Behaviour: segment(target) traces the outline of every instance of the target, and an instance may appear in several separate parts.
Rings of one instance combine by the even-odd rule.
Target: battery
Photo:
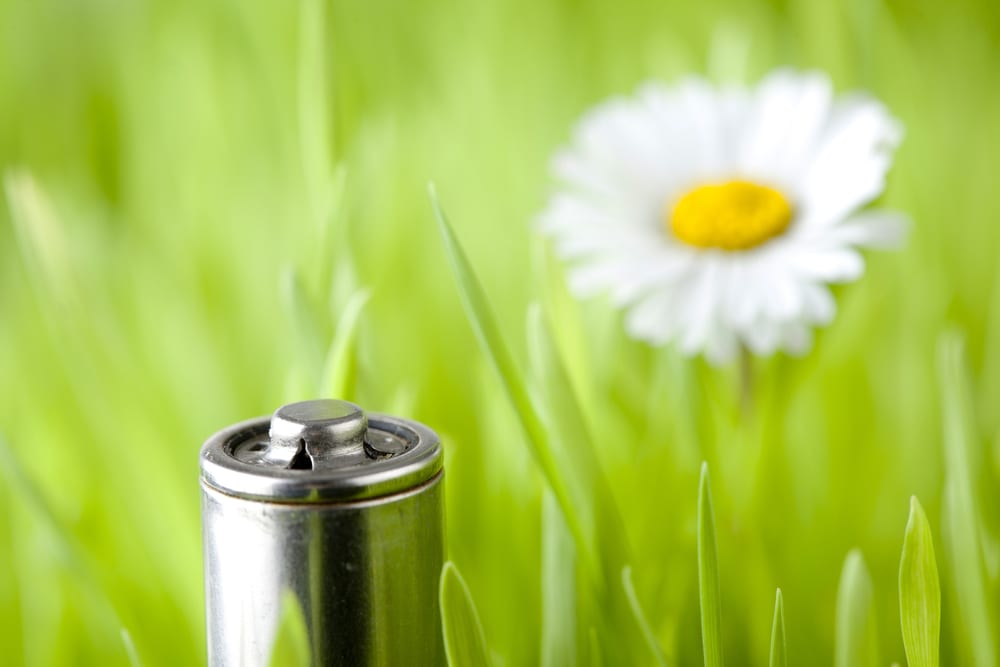
[[[438,582],[444,558],[442,456],[439,439],[429,428],[410,420],[365,412],[352,402],[314,399],[282,406],[272,415],[238,423],[215,434],[202,446],[200,458],[208,653],[210,667],[268,666],[276,633],[289,596],[300,606],[305,621],[313,665],[436,667],[445,663],[438,599]]]

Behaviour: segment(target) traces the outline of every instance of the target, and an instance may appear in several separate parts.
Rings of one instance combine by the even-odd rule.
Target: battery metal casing
[[[384,415],[366,415],[355,405],[337,401],[312,401],[283,407],[272,417],[246,421],[219,432],[206,442],[201,453],[202,506],[209,666],[214,667],[267,666],[278,627],[289,596],[299,605],[305,620],[314,665],[435,667],[445,663],[438,605],[438,582],[444,559],[442,455],[436,434],[418,423]]]

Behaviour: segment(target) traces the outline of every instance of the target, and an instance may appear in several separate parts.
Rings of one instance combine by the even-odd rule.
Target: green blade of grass
[[[309,667],[311,663],[311,653],[309,637],[303,612],[295,595],[290,591],[283,591],[281,603],[281,614],[272,645],[269,663],[270,667]]]
[[[711,495],[708,464],[703,462],[699,483],[697,540],[698,544],[698,570],[703,657],[705,667],[723,667],[723,646],[721,633],[722,617],[715,521]]]
[[[588,634],[589,658],[589,664],[593,667],[603,667],[603,656],[596,629],[591,627]]]
[[[899,601],[903,641],[909,667],[939,667],[940,617],[940,586],[931,530],[924,511],[915,495],[911,500],[910,514],[906,528],[899,572]]]
[[[621,575],[622,583],[634,617],[641,630],[655,664],[661,667],[666,667],[666,661],[661,648],[639,602],[632,580],[632,571],[630,566],[626,566],[622,571]]]
[[[552,335],[552,331],[537,304],[531,304],[527,319],[528,342],[533,394],[550,435],[550,442],[563,470],[571,500],[581,519],[581,525],[593,555],[585,562],[594,563],[597,608],[602,620],[603,640],[613,643],[618,658],[624,661],[637,660],[644,654],[651,635],[635,612],[635,606],[622,587],[604,584],[620,579],[622,570],[629,561],[629,552],[622,517],[609,484],[598,459],[596,446],[587,426],[587,419],[576,398],[573,386]]]
[[[608,582],[614,582],[627,561],[626,538],[621,517],[596,455],[596,451],[564,368],[536,307],[529,314],[529,340],[537,391],[531,393],[527,382],[501,334],[486,296],[464,252],[448,222],[431,187],[431,197],[439,226],[467,315],[479,341],[498,374],[525,432],[533,456],[555,497],[573,537],[582,574],[592,590],[602,620],[598,625],[601,640],[614,641],[618,656],[624,660],[644,642],[633,620],[623,591]]]
[[[74,575],[75,579],[82,584],[84,591],[90,595],[108,623],[112,623],[120,629],[124,628],[116,602],[101,585],[83,548],[59,518],[42,491],[28,473],[4,439],[0,437],[0,470],[7,478],[11,488],[15,490],[18,496],[31,511],[35,517],[45,524],[54,540],[56,554],[61,565]]]
[[[122,627],[120,631],[121,638],[130,667],[141,667],[142,663],[140,659],[131,635],[126,628]]]
[[[54,538],[55,553],[61,565],[88,584],[88,587],[98,593],[101,589],[99,583],[90,568],[82,550],[70,532],[65,528],[41,490],[25,469],[5,440],[0,437],[0,469],[7,479],[9,486],[25,506],[27,506],[38,520],[47,527]]]
[[[325,29],[326,24],[325,5],[321,0],[306,0],[300,4],[298,71],[298,99],[299,147],[309,203],[312,209],[313,220],[322,226],[329,220],[336,190],[330,186],[334,178],[330,155],[329,135],[327,128],[329,122],[325,62],[327,57]]]
[[[552,490],[574,540],[582,574],[592,590],[601,621],[598,625],[601,641],[614,642],[619,657],[624,660],[644,642],[629,610],[628,602],[621,588],[613,585],[626,561],[628,552],[622,519],[596,455],[596,451],[564,367],[537,307],[529,312],[529,346],[532,356],[536,391],[532,391],[502,336],[487,298],[431,187],[431,196],[439,226],[467,314],[479,342],[498,373],[523,427],[534,459]]]
[[[876,667],[879,663],[873,599],[873,586],[861,550],[854,549],[848,553],[843,566],[837,595],[834,665],[838,667]]]
[[[281,273],[281,297],[288,317],[292,324],[296,347],[297,357],[302,360],[302,369],[322,369],[325,342],[320,334],[320,326],[315,316],[316,310],[306,288],[300,271],[293,267],[289,267]],[[315,389],[315,372],[313,370],[314,378],[307,388],[310,392]]]
[[[527,334],[533,396],[549,435],[549,442],[564,471],[564,479],[588,546],[602,581],[617,578],[629,557],[621,514],[596,454],[596,446],[587,426],[587,419],[576,398],[572,384],[547,322],[538,304],[530,304],[527,319]]]
[[[992,630],[995,612],[987,597],[988,590],[980,531],[981,521],[976,484],[982,464],[982,454],[977,437],[969,385],[964,367],[962,339],[956,332],[944,335],[939,345],[939,371],[944,422],[943,438],[946,478],[943,506],[942,537],[947,558],[945,563],[956,597],[954,626],[965,660],[976,667],[993,667],[998,663]]]
[[[775,604],[771,635],[769,663],[769,667],[787,667],[787,654],[785,632],[785,626],[783,606],[783,597],[780,587],[776,592]]]
[[[557,500],[576,543],[579,555],[585,560],[590,576],[600,581],[600,569],[594,567],[592,532],[584,529],[579,512],[554,455],[549,431],[538,412],[531,398],[524,375],[516,363],[500,331],[486,296],[460,244],[442,210],[432,185],[430,195],[440,232],[445,244],[449,260],[458,285],[464,308],[478,341],[497,372],[527,436],[527,442],[534,458]]]
[[[73,577],[80,586],[95,613],[93,615],[97,621],[107,627],[117,627],[122,641],[122,646],[130,663],[134,665],[140,664],[131,635],[122,621],[118,602],[108,588],[102,585],[93,568],[85,550],[59,518],[42,491],[24,468],[4,439],[0,437],[0,471],[8,480],[10,487],[40,521],[45,524],[53,540],[59,562]]]
[[[312,237],[303,257],[310,258],[300,267],[310,288],[332,291],[331,296],[340,303],[352,293],[357,284],[352,258],[346,242],[346,225],[342,223],[346,186],[346,169],[334,160],[334,147],[329,131],[331,102],[327,68],[330,51],[328,46],[326,6],[321,0],[306,0],[300,4],[298,68],[297,77],[298,144],[306,202],[312,229]]]
[[[985,407],[989,406],[1000,405],[1000,272],[996,272],[990,300],[989,313],[985,329],[981,335],[984,345],[982,356],[980,396],[977,397],[977,404]],[[983,428],[995,432],[1000,428],[1000,415],[986,408],[981,416],[988,418]]]
[[[444,564],[441,575],[439,593],[443,635],[448,664],[452,667],[484,667],[489,664],[487,646],[483,629],[472,597],[467,585],[455,565],[450,561]]]
[[[952,610],[954,617],[951,626],[964,664],[977,667],[991,667],[996,664],[996,650],[993,642],[992,619],[995,615],[988,596],[989,589],[983,569],[984,565],[978,537],[978,526],[969,512],[959,484],[953,479],[947,478],[942,501],[942,540],[944,548],[947,580],[954,596]]]
[[[541,667],[564,667],[576,664],[577,619],[576,578],[576,556],[573,540],[562,513],[550,491],[543,495],[542,510],[542,602]]]
[[[358,328],[362,311],[370,296],[369,290],[363,289],[354,293],[345,306],[338,321],[335,332],[326,356],[320,394],[336,398],[347,398],[353,396],[353,390],[356,358],[355,353]]]
[[[3,184],[19,246],[38,296],[44,306],[66,306],[70,302],[75,302],[76,279],[73,275],[69,244],[60,220],[51,201],[31,173],[25,170],[9,170],[4,173]]]

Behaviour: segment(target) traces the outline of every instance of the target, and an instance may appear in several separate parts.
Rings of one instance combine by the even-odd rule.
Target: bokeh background
[[[944,589],[943,663],[981,666],[995,655],[999,501],[992,482],[1000,468],[1000,191],[995,184],[1000,141],[1000,15],[991,0],[608,2],[589,0],[478,2],[154,0],[0,0],[0,157],[6,202],[0,209],[0,651],[3,664],[192,665],[204,662],[197,451],[211,432],[294,399],[334,394],[426,422],[442,433],[447,448],[449,553],[469,582],[496,665],[537,665],[542,639],[542,487],[517,421],[464,316],[425,189],[433,181],[519,359],[526,360],[524,329],[528,304],[538,300],[548,314],[625,525],[639,599],[670,664],[700,665],[695,523],[699,463],[712,465],[719,537],[726,653],[732,665],[766,665],[774,589],[784,590],[790,662],[802,665],[832,664],[838,580],[848,550],[860,548],[871,573],[880,663],[902,662],[896,574],[910,494],[918,494],[932,521]],[[531,222],[551,189],[546,162],[588,106],[653,78],[670,81],[689,74],[750,83],[778,65],[827,70],[841,92],[865,88],[883,100],[907,128],[882,204],[908,212],[914,221],[903,252],[871,255],[865,279],[838,291],[839,315],[807,358],[757,360],[755,415],[740,409],[735,368],[715,369],[627,339],[608,303],[573,303]],[[970,628],[952,579],[963,561],[980,570],[992,654]],[[942,491],[953,474],[973,502],[976,541],[943,540]],[[949,469],[941,405],[950,395],[974,422],[968,468]],[[948,330],[965,339],[967,373],[938,372],[939,340]]]

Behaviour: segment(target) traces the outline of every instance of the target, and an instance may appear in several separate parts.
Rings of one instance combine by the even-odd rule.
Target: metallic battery
[[[201,449],[201,483],[209,666],[214,667],[267,666],[286,597],[290,594],[299,603],[306,622],[314,665],[436,667],[445,663],[438,605],[438,581],[444,558],[442,456],[438,436],[421,424],[390,416],[364,413],[358,406],[344,401],[316,400],[281,406],[271,418],[264,417],[236,424],[212,436]]]

